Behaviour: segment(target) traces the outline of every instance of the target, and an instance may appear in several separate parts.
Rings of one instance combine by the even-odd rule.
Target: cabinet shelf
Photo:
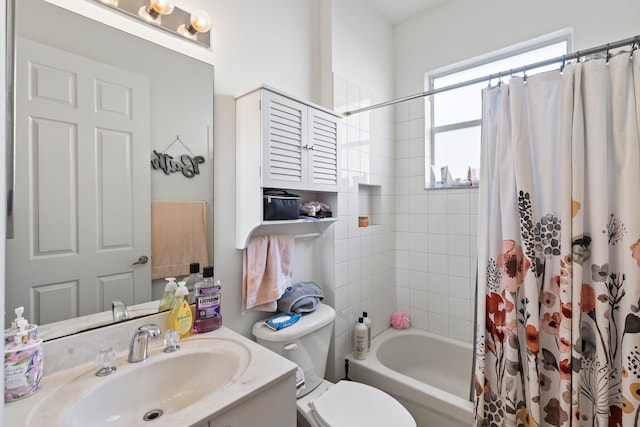
[[[252,228],[246,231],[246,236],[242,235],[237,235],[237,240],[236,245],[238,249],[246,248],[251,237],[273,234],[287,234],[303,237],[310,235],[316,237],[324,233],[328,227],[339,219],[334,217],[315,220],[307,220],[303,219],[293,220],[286,220],[264,221]]]

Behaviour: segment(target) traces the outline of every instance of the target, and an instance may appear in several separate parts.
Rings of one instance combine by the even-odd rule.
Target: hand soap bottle
[[[187,300],[188,291],[184,281],[180,281],[175,292],[175,299],[173,307],[169,315],[168,324],[169,328],[177,331],[181,338],[185,338],[190,334],[193,324],[193,317],[190,306]]]
[[[177,288],[176,279],[172,277],[168,277],[164,279],[168,282],[165,286],[164,292],[160,302],[159,308],[159,312],[172,309],[175,296],[175,292]]]
[[[19,331],[19,327],[18,325],[21,320],[27,320],[23,318],[24,308],[22,305],[14,310],[16,317],[12,322],[10,328],[5,329],[5,346],[14,342],[14,338]],[[37,325],[33,324],[28,324],[28,321],[25,329],[29,339],[33,340],[37,339]]]
[[[30,396],[40,390],[43,371],[43,343],[42,339],[30,339],[30,335],[27,329],[29,323],[24,319],[19,319],[18,324],[19,331],[14,337],[14,342],[10,344],[6,344],[4,350],[5,402],[21,399]]]
[[[221,298],[221,286],[220,281],[214,278],[214,270],[212,266],[208,266],[203,269],[203,277],[202,281],[198,282],[195,287],[197,293],[194,328],[194,332],[201,333],[212,331],[219,328],[222,323],[222,317],[220,312]]]

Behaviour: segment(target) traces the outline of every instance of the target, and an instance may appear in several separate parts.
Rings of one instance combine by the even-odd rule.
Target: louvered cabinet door
[[[307,157],[308,153],[307,144],[307,106],[303,104],[269,91],[263,91],[262,105],[263,123],[263,158],[262,179],[263,187],[272,187],[304,190],[307,186]]]
[[[323,111],[312,108],[308,108],[309,125],[308,132],[308,143],[306,146],[308,153],[308,188],[312,190],[323,191],[337,191],[338,177],[338,164],[337,160],[338,144],[338,123],[336,117]]]

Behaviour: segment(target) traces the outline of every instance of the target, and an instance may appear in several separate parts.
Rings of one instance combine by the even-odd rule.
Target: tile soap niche
[[[358,227],[364,228],[381,224],[379,216],[381,211],[381,186],[377,185],[359,184],[358,187]]]

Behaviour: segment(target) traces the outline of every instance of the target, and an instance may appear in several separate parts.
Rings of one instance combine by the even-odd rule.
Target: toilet
[[[416,427],[415,421],[407,410],[396,400],[385,392],[361,383],[344,380],[334,384],[324,379],[327,359],[335,316],[335,310],[323,303],[312,313],[304,314],[297,323],[278,331],[267,328],[261,320],[253,325],[252,332],[258,343],[297,364],[298,368],[297,380],[298,386],[297,394],[298,424],[313,427],[355,427],[360,426],[379,427]]]

